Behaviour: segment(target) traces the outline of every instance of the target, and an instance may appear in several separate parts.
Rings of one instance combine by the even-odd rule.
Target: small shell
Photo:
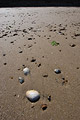
[[[27,97],[29,101],[34,102],[38,101],[40,99],[40,95],[38,91],[34,90],[28,90],[26,93],[26,97]]]
[[[24,74],[27,75],[30,73],[29,67],[28,69],[27,67],[23,69]]]
[[[61,73],[61,70],[60,69],[56,69],[53,71],[57,74]]]

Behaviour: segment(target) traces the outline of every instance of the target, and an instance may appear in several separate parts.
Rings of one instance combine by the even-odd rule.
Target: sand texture
[[[0,8],[0,120],[80,120],[80,8],[75,8],[59,7],[53,7],[51,8],[47,7],[45,8]],[[40,94],[40,98],[36,103],[31,103],[26,97],[26,91],[32,89],[37,90]],[[26,76],[24,75],[23,70],[26,66],[30,69],[30,73]],[[61,74],[56,74],[53,70],[57,68],[61,70]],[[20,84],[18,77],[24,77],[24,83]],[[52,41],[55,41],[59,44],[56,46],[52,46]]]

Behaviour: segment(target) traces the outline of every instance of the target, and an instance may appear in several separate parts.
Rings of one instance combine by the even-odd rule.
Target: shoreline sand
[[[53,7],[51,8],[0,8],[0,120],[76,120],[80,120],[80,8],[70,8],[64,7],[57,8]],[[35,103],[29,102],[25,96],[27,90],[29,90],[32,89],[39,91],[40,95],[40,100]],[[24,76],[22,69],[27,66],[30,70],[30,74],[28,76]],[[24,77],[24,83],[20,84],[18,80],[19,77]],[[53,70],[57,68],[61,70],[61,74],[56,74]],[[55,41],[60,44],[57,46],[52,46],[50,42]],[[43,111],[41,107],[42,104],[47,104],[47,109]],[[51,101],[48,100],[48,96],[51,96]]]

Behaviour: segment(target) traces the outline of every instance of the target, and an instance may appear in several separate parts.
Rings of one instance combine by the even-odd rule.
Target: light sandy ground
[[[80,8],[55,8],[0,8],[0,120],[80,120]],[[40,100],[35,103],[29,102],[25,96],[26,91],[30,89],[34,89],[40,92],[40,96],[41,96]],[[24,76],[22,69],[27,66],[30,70],[30,75]],[[19,83],[18,78],[19,76],[24,77],[25,82],[22,84]],[[61,74],[54,73],[54,68],[58,68],[61,70]],[[59,42],[59,46],[52,46],[51,43],[53,41]],[[43,111],[41,107],[42,104],[47,104],[47,109]],[[51,96],[51,101],[48,100],[48,96]],[[46,73],[48,77],[43,77]],[[35,61],[31,62],[34,57]]]

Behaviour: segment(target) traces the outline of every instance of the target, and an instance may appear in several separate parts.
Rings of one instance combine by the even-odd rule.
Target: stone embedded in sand
[[[32,40],[32,38],[28,38],[28,40]]]
[[[49,95],[48,97],[49,103],[51,100],[51,95]]]
[[[42,104],[42,106],[41,107],[43,111],[47,109],[47,104]]]
[[[43,74],[42,76],[44,77],[48,77],[48,74]]]
[[[26,93],[26,97],[27,97],[29,101],[33,102],[37,102],[40,98],[40,95],[38,91],[34,90],[28,90]]]
[[[27,67],[23,69],[24,74],[27,75],[30,73],[29,67],[28,69]]]
[[[22,50],[18,52],[20,53],[24,52],[22,51]]]
[[[3,56],[6,56],[6,54],[3,54]]]
[[[4,63],[4,65],[7,65],[7,63]]]
[[[56,69],[53,71],[57,74],[61,73],[61,70],[60,69]]]
[[[71,47],[75,47],[77,45],[74,44],[70,44]]]
[[[35,62],[37,60],[34,58],[32,58],[31,62]]]
[[[21,84],[24,83],[24,78],[20,77],[19,78],[18,77],[19,81]]]

